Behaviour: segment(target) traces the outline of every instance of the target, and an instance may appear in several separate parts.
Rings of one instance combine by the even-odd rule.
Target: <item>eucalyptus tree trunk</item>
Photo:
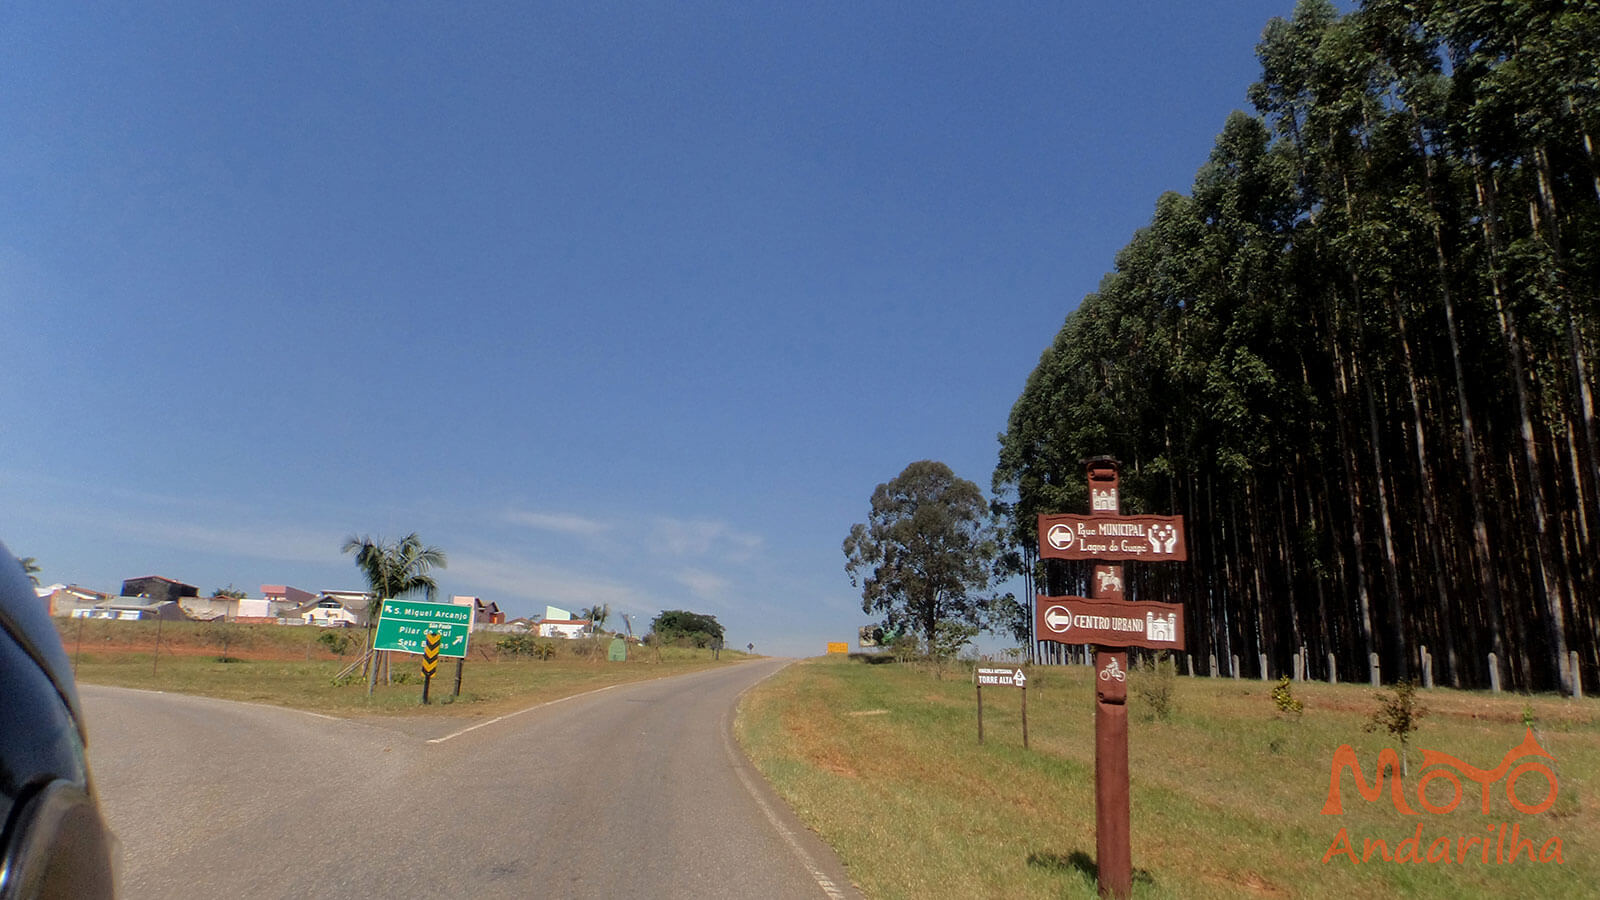
[[[1500,262],[1502,251],[1498,228],[1496,193],[1492,173],[1487,172],[1473,151],[1473,171],[1482,227],[1489,253],[1491,295],[1513,372],[1522,450],[1522,461],[1527,487],[1524,493],[1525,514],[1535,534],[1536,586],[1543,601],[1543,616],[1550,652],[1556,656],[1554,668],[1563,692],[1570,692],[1569,667],[1564,622],[1563,599],[1552,575],[1553,561],[1545,511],[1542,470],[1534,431],[1522,340],[1518,333],[1515,312],[1510,308]]]

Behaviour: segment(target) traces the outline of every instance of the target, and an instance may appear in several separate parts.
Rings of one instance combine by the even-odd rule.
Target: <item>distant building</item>
[[[364,592],[326,592],[311,602],[287,611],[285,617],[297,618],[307,624],[325,627],[364,627],[368,622],[367,610],[371,595]]]
[[[590,636],[592,632],[592,624],[589,620],[575,619],[553,619],[547,618],[537,623],[538,634],[542,637],[552,638],[577,639]]]
[[[126,580],[122,583],[121,597],[144,597],[157,602],[178,601],[181,597],[198,597],[198,589],[194,586],[160,576],[145,576]]]
[[[71,617],[76,618],[111,619],[134,621],[142,619],[182,620],[187,618],[177,601],[161,601],[141,602],[143,598],[120,597],[108,599],[92,606],[78,608],[72,611]]]
[[[474,607],[474,628],[494,625],[500,625],[505,623],[505,616],[496,603],[491,602],[486,604],[478,597],[456,595],[451,597],[451,603],[464,606],[469,605]]]
[[[92,607],[110,599],[110,595],[74,585],[55,586],[55,589],[48,595],[48,609],[52,616],[72,616],[80,608]]]
[[[223,596],[203,597],[186,597],[178,600],[180,607],[189,618],[199,621],[231,620],[238,617],[240,599]]]
[[[269,604],[286,604],[288,608],[294,608],[301,607],[316,600],[317,594],[292,587],[283,585],[261,585],[261,591],[264,598]]]

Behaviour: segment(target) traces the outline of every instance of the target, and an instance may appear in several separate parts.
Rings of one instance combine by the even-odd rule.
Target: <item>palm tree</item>
[[[367,536],[347,538],[341,552],[354,554],[356,563],[365,577],[372,595],[368,609],[369,629],[376,618],[383,600],[421,591],[427,599],[432,600],[437,588],[435,581],[427,573],[433,568],[447,568],[447,556],[441,548],[423,545],[417,533],[413,532],[397,541],[389,542]]]
[[[30,557],[19,558],[18,561],[34,587],[40,587],[40,580],[37,575],[41,570],[35,558],[30,556]]]
[[[442,549],[423,545],[419,536],[414,532],[391,544],[368,536],[346,538],[341,552],[354,554],[356,563],[365,577],[372,595],[368,608],[368,696],[372,693],[378,668],[371,658],[375,635],[374,627],[383,601],[419,591],[429,600],[433,600],[437,587],[428,571],[434,567],[443,568],[447,567],[447,557]]]
[[[580,617],[589,620],[592,624],[592,628],[596,633],[602,628],[609,615],[609,604],[598,604],[579,611]]]

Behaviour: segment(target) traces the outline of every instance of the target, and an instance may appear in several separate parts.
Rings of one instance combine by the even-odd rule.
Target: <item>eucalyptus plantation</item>
[[[1318,678],[1331,655],[1343,678],[1364,676],[1374,652],[1386,677],[1411,676],[1427,648],[1446,684],[1487,686],[1492,651],[1513,688],[1570,690],[1573,678],[1600,670],[1600,447],[1594,411],[1600,294],[1600,2],[1372,0],[1343,16],[1326,0],[1304,0],[1290,18],[1270,21],[1257,48],[1262,77],[1249,91],[1255,113],[1230,116],[1188,195],[1161,196],[1150,225],[1133,236],[1096,292],[1084,298],[1042,356],[1011,413],[993,482],[1019,559],[1036,560],[1035,515],[1084,509],[1078,459],[1108,453],[1123,461],[1123,501],[1130,512],[1173,511],[1189,523],[1190,565],[1140,568],[1127,581],[1129,597],[1187,602],[1193,653],[1243,659],[1251,676],[1261,653],[1277,675],[1304,646]],[[1082,593],[1086,566],[1052,560],[1034,573],[1047,593]]]

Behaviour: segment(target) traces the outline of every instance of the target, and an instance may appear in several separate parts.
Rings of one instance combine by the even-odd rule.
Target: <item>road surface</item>
[[[474,898],[755,897],[835,900],[857,896],[835,855],[800,824],[749,765],[728,731],[735,699],[744,689],[781,668],[783,661],[756,661],[682,676],[608,688],[490,720],[455,718],[338,719],[275,707],[87,685],[80,687],[87,713],[90,758],[107,818],[123,845],[121,884],[124,898]]]

